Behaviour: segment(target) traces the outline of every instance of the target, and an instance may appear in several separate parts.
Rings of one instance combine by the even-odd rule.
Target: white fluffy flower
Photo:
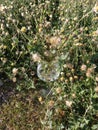
[[[66,104],[67,107],[71,107],[72,105],[72,101],[68,101],[67,99]]]
[[[18,69],[17,68],[13,68],[12,72],[15,76],[18,72]]]
[[[93,9],[93,10],[97,15],[98,13],[98,6],[97,3]]]
[[[32,60],[35,62],[39,62],[41,60],[40,56],[36,53],[32,55]]]
[[[0,7],[0,11],[3,12],[5,8],[5,6],[1,4]]]

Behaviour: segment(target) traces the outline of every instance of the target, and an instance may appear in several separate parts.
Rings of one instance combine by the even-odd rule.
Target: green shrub
[[[43,113],[45,113],[45,117],[41,119],[42,126],[43,130],[64,130],[62,129],[71,130],[97,130],[98,108],[97,102],[98,98],[98,60],[98,28],[98,8],[97,1],[85,0],[81,1],[75,0],[76,1],[51,0],[50,1],[46,0],[33,0],[35,1],[30,0],[16,1],[18,0],[10,1],[7,0],[0,5],[0,24],[1,28],[0,33],[0,73],[2,72],[6,74],[11,80],[17,84],[17,89],[21,90],[39,87],[47,87],[51,88],[52,95],[48,94],[43,97],[38,98],[40,103],[44,106]],[[44,82],[39,79],[37,73],[37,62],[45,61],[49,64],[57,58],[59,57],[60,70],[61,72],[59,77],[56,81],[50,82]]]

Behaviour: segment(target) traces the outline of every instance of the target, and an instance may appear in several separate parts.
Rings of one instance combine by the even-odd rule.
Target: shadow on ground
[[[15,88],[15,83],[14,83],[8,79],[6,75],[3,73],[1,73],[0,76],[0,107],[3,103],[7,103],[8,99],[9,101],[10,96],[15,94],[16,93]]]
[[[16,87],[15,83],[11,82],[9,79],[4,80],[5,77],[1,75],[0,76],[0,77],[3,83],[4,84],[0,86],[0,130],[24,130],[22,129],[28,130],[32,129],[37,130],[41,130],[41,123],[40,119],[42,119],[44,115],[43,109],[43,105],[38,101],[38,98],[40,95],[39,91],[31,89],[32,90],[26,90],[20,91],[20,92],[15,89]]]

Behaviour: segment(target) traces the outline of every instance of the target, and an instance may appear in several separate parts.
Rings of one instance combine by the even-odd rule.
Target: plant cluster
[[[17,90],[35,88],[39,86],[49,87],[52,90],[46,95],[40,95],[38,98],[39,103],[44,106],[43,112],[45,116],[41,118],[41,122],[42,126],[41,129],[46,130],[97,130],[98,128],[98,89],[98,2],[95,0],[94,1],[88,0],[71,0],[70,2],[67,0],[35,0],[9,1],[7,0],[0,5],[0,28],[1,26],[0,35],[0,72],[6,73],[6,74],[13,82],[17,84]],[[59,57],[59,63],[61,66],[61,70],[60,75],[58,79],[52,82],[47,82],[45,83],[38,79],[36,71],[37,63],[39,62],[46,61],[49,65],[53,60]]]

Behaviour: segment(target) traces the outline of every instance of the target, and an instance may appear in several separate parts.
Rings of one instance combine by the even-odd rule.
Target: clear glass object
[[[48,82],[55,81],[57,78],[58,80],[58,78],[60,74],[60,67],[59,60],[55,59],[57,60],[47,61],[42,61],[38,63],[37,70],[37,74],[40,79],[46,82]]]

